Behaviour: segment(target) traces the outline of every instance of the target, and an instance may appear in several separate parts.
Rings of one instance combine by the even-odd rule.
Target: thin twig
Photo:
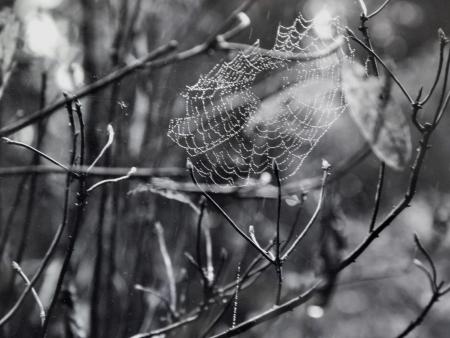
[[[31,286],[31,282],[30,281],[23,271],[20,266],[17,262],[13,261],[12,264],[13,269],[19,274],[24,281],[27,286],[31,288],[31,291],[38,307],[40,312],[41,324],[42,326],[44,324],[46,316],[44,307],[35,289]]]
[[[112,72],[99,80],[94,82],[75,91],[75,93],[71,97],[80,99],[88,95],[91,95],[133,73],[137,70],[148,66],[150,61],[162,56],[173,51],[177,46],[177,41],[170,41],[169,43],[156,49],[143,57],[135,61],[131,64]],[[65,98],[57,101],[51,105],[27,115],[24,117],[0,129],[0,136],[7,136],[23,128],[49,116],[65,106],[66,102]]]
[[[391,0],[386,0],[380,7],[373,12],[371,14],[367,15],[367,19],[369,19],[377,15],[389,4]]]
[[[90,166],[89,166],[87,170],[88,174],[89,172],[97,163],[104,155],[107,150],[109,149],[112,144],[114,140],[114,136],[115,136],[114,130],[111,124],[108,124],[107,128],[108,134],[108,139],[106,143],[98,155],[94,160]]]
[[[269,261],[273,263],[273,261],[269,254],[263,250],[260,246],[253,242],[251,238],[244,232],[242,230],[235,222],[225,211],[209,194],[202,190],[195,177],[193,171],[192,164],[188,163],[188,169],[191,175],[192,180],[196,184],[198,188],[202,193],[215,207],[225,218],[232,227],[252,246],[259,252]]]
[[[2,141],[3,140],[8,144],[19,146],[27,149],[35,153],[53,163],[59,167],[72,174],[78,177],[79,175],[73,172],[65,165],[61,163],[55,159],[35,148],[34,147],[22,142],[12,140],[6,137],[2,137]]]
[[[35,166],[1,167],[0,169],[0,177],[15,176],[34,174],[38,175],[57,174],[65,174],[67,171],[58,167],[42,165]],[[166,168],[137,168],[135,174],[133,174],[132,178],[141,179],[146,179],[154,177],[172,177],[174,178],[186,176],[186,171],[184,168],[168,167]],[[89,172],[89,177],[112,177],[110,178],[124,176],[129,172],[130,168],[128,167],[94,167]],[[87,174],[88,166],[70,166],[69,168],[71,173],[75,173],[79,175]]]
[[[314,212],[309,221],[302,231],[297,237],[290,247],[286,251],[281,258],[282,261],[285,261],[294,250],[301,241],[306,235],[314,223],[318,216],[322,207],[325,195],[325,190],[328,174],[329,176],[330,167],[329,163],[324,160],[322,166],[323,173],[322,178],[322,184],[318,201],[316,208]]]
[[[384,184],[385,170],[386,166],[384,162],[381,162],[380,164],[377,184],[375,197],[374,208],[369,229],[371,233],[374,229],[376,223],[377,217],[380,207],[381,200],[381,196]]]
[[[438,67],[435,78],[433,84],[428,93],[422,101],[420,101],[420,105],[425,105],[428,101],[432,96],[439,82],[441,76],[443,63],[444,61],[445,48],[448,43],[448,39],[445,34],[443,30],[439,27],[438,32],[438,33],[440,41],[440,45],[439,60]]]
[[[134,284],[134,289],[151,295],[156,297],[157,298],[162,301],[166,308],[174,319],[176,319],[180,316],[173,310],[171,303],[171,301],[165,297],[155,290],[151,289],[152,288],[145,287],[139,284]]]
[[[108,179],[100,181],[96,183],[90,187],[86,190],[87,193],[91,193],[94,190],[102,186],[103,185],[110,183],[115,183],[128,179],[132,176],[133,176],[136,171],[136,167],[132,167],[128,172],[126,175],[116,178],[112,179]]]
[[[435,284],[433,285],[437,285],[437,270],[435,265],[430,255],[421,242],[417,234],[414,234],[414,241],[417,247],[426,259],[432,271],[432,275],[431,273],[432,278],[431,281]]]
[[[367,51],[375,57],[377,61],[381,64],[386,71],[391,77],[403,93],[411,105],[415,103],[414,102],[413,100],[406,89],[395,74],[392,72],[386,64],[375,51],[368,46],[356,36],[354,32],[347,27],[346,26],[346,31],[350,38],[356,42],[360,45]]]

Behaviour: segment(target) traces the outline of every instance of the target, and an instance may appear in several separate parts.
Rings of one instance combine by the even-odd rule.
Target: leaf
[[[200,214],[200,210],[194,201],[188,194],[178,191],[174,189],[170,189],[170,183],[176,183],[166,178],[161,178],[156,180],[152,180],[152,183],[145,185],[140,185],[133,190],[128,193],[131,194],[135,194],[145,192],[150,192],[161,196],[168,199],[177,201],[186,204],[192,208],[197,214]],[[169,188],[163,187],[158,186],[158,181],[160,184],[163,180],[165,186],[169,186]]]
[[[357,63],[345,63],[343,69],[343,91],[349,107],[349,113],[364,137],[368,142],[376,156],[387,165],[393,169],[400,170],[406,167],[409,162],[412,150],[410,130],[408,123],[402,111],[400,106],[391,95],[391,81],[390,77],[379,77],[367,76],[365,68],[361,65]]]
[[[10,8],[6,8],[0,12],[0,99],[14,67],[14,58],[18,45],[20,30],[20,24],[17,18],[12,12]]]

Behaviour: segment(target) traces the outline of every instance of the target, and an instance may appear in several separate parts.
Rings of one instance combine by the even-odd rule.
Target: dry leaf
[[[343,68],[343,91],[349,107],[349,111],[350,115],[359,128],[363,136],[369,143],[373,151],[378,158],[392,168],[399,170],[405,168],[409,162],[412,150],[410,131],[408,123],[398,103],[391,95],[391,83],[390,78],[368,76],[364,67],[357,63],[350,64],[346,63]]]

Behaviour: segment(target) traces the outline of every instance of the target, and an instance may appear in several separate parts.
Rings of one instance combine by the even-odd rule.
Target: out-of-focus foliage
[[[14,68],[14,58],[19,41],[20,27],[20,23],[13,12],[8,7],[0,12],[0,100],[3,95],[4,89]]]
[[[392,80],[387,76],[381,78],[377,78],[373,76],[367,76],[366,69],[358,63],[344,65],[343,74],[343,90],[347,101],[349,105],[349,114],[353,119],[379,159],[394,169],[402,169],[407,166],[411,157],[411,139],[409,126],[401,107],[397,102],[397,99],[391,95]]]

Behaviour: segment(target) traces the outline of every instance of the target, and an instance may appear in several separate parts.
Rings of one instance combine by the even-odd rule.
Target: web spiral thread
[[[290,27],[279,26],[274,47],[268,52],[260,48],[258,41],[246,50],[240,52],[230,61],[219,64],[208,73],[200,77],[197,83],[188,87],[185,93],[186,117],[171,119],[168,135],[173,141],[186,150],[195,172],[209,182],[242,186],[267,171],[276,163],[282,180],[286,179],[296,173],[324,134],[347,108],[341,89],[341,65],[354,57],[337,19],[330,22],[330,30],[334,33],[326,38],[318,36],[315,21],[306,20],[300,15]],[[271,81],[274,75],[278,76],[279,85],[274,93],[262,95],[257,89],[260,83]],[[316,55],[341,40],[339,47],[319,58],[313,57],[308,61],[304,57],[296,59],[297,55]]]

